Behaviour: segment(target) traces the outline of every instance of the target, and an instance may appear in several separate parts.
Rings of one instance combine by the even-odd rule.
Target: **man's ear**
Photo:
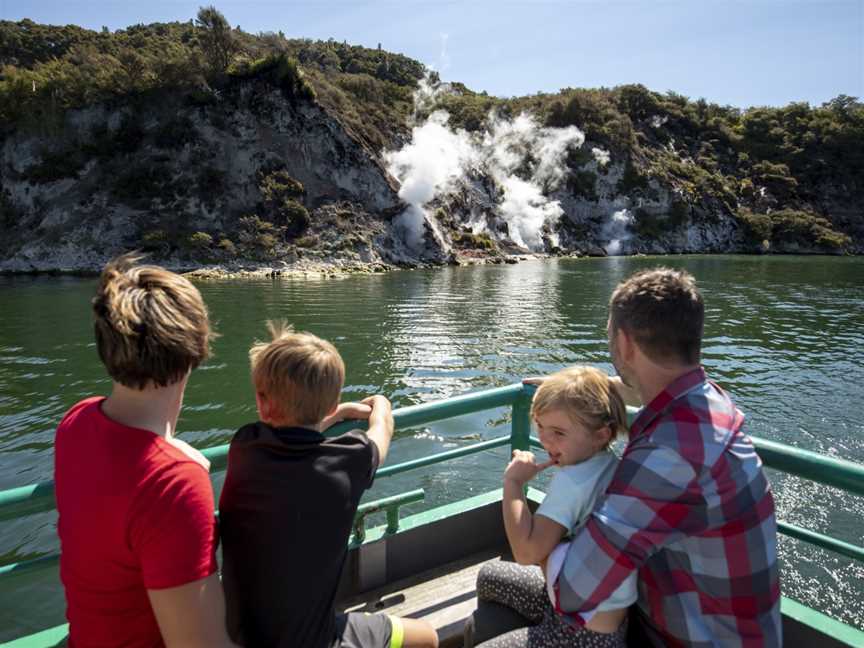
[[[616,340],[616,344],[620,357],[627,362],[631,363],[636,353],[637,348],[637,344],[633,336],[622,327],[619,327],[615,332]]]

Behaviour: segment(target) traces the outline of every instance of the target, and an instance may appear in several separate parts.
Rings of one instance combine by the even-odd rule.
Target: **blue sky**
[[[637,82],[657,91],[673,90],[684,95],[742,107],[806,101],[816,105],[840,94],[864,97],[864,0],[678,0],[668,1],[646,0],[591,2],[576,0],[384,0],[248,1],[224,0],[215,3],[230,22],[249,32],[283,30],[289,37],[332,38],[402,53],[437,67],[446,80],[461,81],[475,90],[503,96],[521,95],[570,87],[595,87]],[[27,17],[39,22],[115,29],[141,22],[184,20],[194,17],[201,2],[166,0],[131,2],[127,0],[0,0],[0,19],[18,20]]]

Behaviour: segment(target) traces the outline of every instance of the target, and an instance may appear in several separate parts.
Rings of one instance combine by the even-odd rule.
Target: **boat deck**
[[[501,559],[500,551],[485,551],[429,570],[350,598],[340,602],[340,609],[346,611],[377,612],[429,621],[438,631],[441,648],[456,648],[462,646],[464,622],[477,609],[476,584],[477,575],[484,564]]]

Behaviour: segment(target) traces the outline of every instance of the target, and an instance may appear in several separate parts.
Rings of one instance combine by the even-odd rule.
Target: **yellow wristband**
[[[404,639],[404,628],[400,618],[387,615],[391,623],[391,633],[390,648],[402,648]]]

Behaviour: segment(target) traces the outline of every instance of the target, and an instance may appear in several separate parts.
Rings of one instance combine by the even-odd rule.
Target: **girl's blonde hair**
[[[532,419],[550,410],[563,410],[573,421],[583,425],[593,432],[608,425],[611,432],[610,440],[606,447],[618,436],[626,433],[627,427],[626,406],[607,375],[603,371],[587,366],[574,366],[560,371],[547,378],[538,389],[533,398],[531,411]]]
[[[339,353],[331,343],[310,333],[296,332],[284,322],[268,322],[267,326],[272,338],[269,343],[256,342],[249,351],[252,378],[256,391],[266,396],[276,404],[282,416],[290,418],[299,425],[316,425],[328,415],[338,404],[345,377],[345,365]]]

